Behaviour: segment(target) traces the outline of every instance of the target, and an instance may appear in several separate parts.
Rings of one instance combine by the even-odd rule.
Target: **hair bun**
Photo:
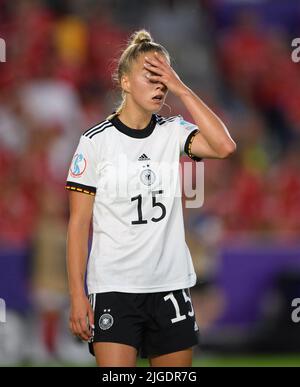
[[[134,32],[130,39],[130,43],[133,44],[137,44],[153,42],[153,40],[149,32],[145,30],[141,30]]]

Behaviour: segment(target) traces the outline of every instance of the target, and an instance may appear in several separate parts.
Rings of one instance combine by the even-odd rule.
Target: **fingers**
[[[170,65],[162,55],[160,55],[156,52],[154,53],[155,57],[156,58],[151,58],[147,56],[145,56],[145,61],[158,67],[165,68],[165,69],[169,67],[170,67]]]
[[[74,337],[77,337],[81,339],[82,340],[84,339],[81,336],[81,332],[80,334],[81,330],[80,325],[75,322],[71,322],[71,320],[69,325],[71,332]]]
[[[72,321],[70,319],[69,324],[69,328],[73,336],[76,336],[75,328]]]
[[[88,310],[88,315],[89,325],[94,328],[94,313],[92,307],[90,306]]]
[[[144,63],[144,67],[148,70],[154,73],[159,75],[163,75],[163,70],[153,64],[148,63]]]
[[[89,340],[92,334],[88,327],[88,325],[86,319],[87,318],[80,318],[76,320],[72,320],[72,318],[69,322],[69,327],[73,335],[74,335],[85,341]]]
[[[89,300],[85,297],[82,298],[78,299],[77,298],[72,301],[69,318],[69,327],[72,334],[76,336],[82,340],[87,341],[92,337],[92,328],[94,328],[94,313]]]
[[[166,62],[161,59],[160,58],[160,57],[156,55],[155,58],[151,57],[145,56],[145,63],[148,63],[163,70],[166,70],[168,65]]]
[[[87,319],[85,318],[81,318],[79,321],[80,329],[81,327],[80,336],[81,338],[86,341],[90,339],[91,335],[91,331],[90,331],[88,326]]]
[[[165,56],[160,55],[159,53],[155,51],[154,54],[156,58],[161,64],[165,65],[169,65],[169,64],[164,57]]]
[[[157,75],[155,75],[147,74],[146,77],[152,82],[159,82],[163,83],[162,80],[161,76]]]
[[[170,75],[170,66],[162,57],[162,56],[155,52],[156,56],[156,58],[155,59],[145,56],[145,60],[144,67],[148,70],[154,74],[148,74],[146,75],[151,81],[156,82],[158,81],[164,84],[163,78],[165,81]]]

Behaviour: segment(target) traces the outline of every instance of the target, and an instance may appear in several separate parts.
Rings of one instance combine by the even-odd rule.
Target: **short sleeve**
[[[203,159],[193,155],[191,152],[191,145],[193,141],[196,134],[200,132],[198,126],[192,123],[185,121],[181,115],[179,115],[178,118],[179,129],[180,147],[180,154],[184,153],[193,160],[196,161],[200,161]]]
[[[84,136],[81,136],[79,143],[75,152],[69,169],[66,183],[65,188],[68,190],[81,192],[86,194],[95,195],[97,190],[98,177],[97,172],[97,154],[94,142],[90,139]]]

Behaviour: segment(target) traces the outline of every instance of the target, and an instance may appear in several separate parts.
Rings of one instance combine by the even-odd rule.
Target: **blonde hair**
[[[144,29],[142,29],[133,33],[129,38],[127,46],[123,51],[120,57],[115,71],[113,74],[113,80],[117,86],[121,88],[122,100],[121,104],[117,108],[114,113],[108,116],[107,119],[111,119],[115,116],[119,114],[123,108],[125,103],[125,93],[121,87],[121,79],[124,74],[129,74],[132,64],[138,57],[141,53],[145,53],[151,51],[156,51],[166,56],[166,57],[170,63],[170,57],[168,52],[163,46],[159,44],[154,42],[149,32]]]

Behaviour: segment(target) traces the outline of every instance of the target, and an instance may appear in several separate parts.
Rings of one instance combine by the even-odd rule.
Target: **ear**
[[[126,74],[122,76],[121,81],[121,86],[123,91],[127,93],[130,93],[130,83],[129,78],[127,74]]]

